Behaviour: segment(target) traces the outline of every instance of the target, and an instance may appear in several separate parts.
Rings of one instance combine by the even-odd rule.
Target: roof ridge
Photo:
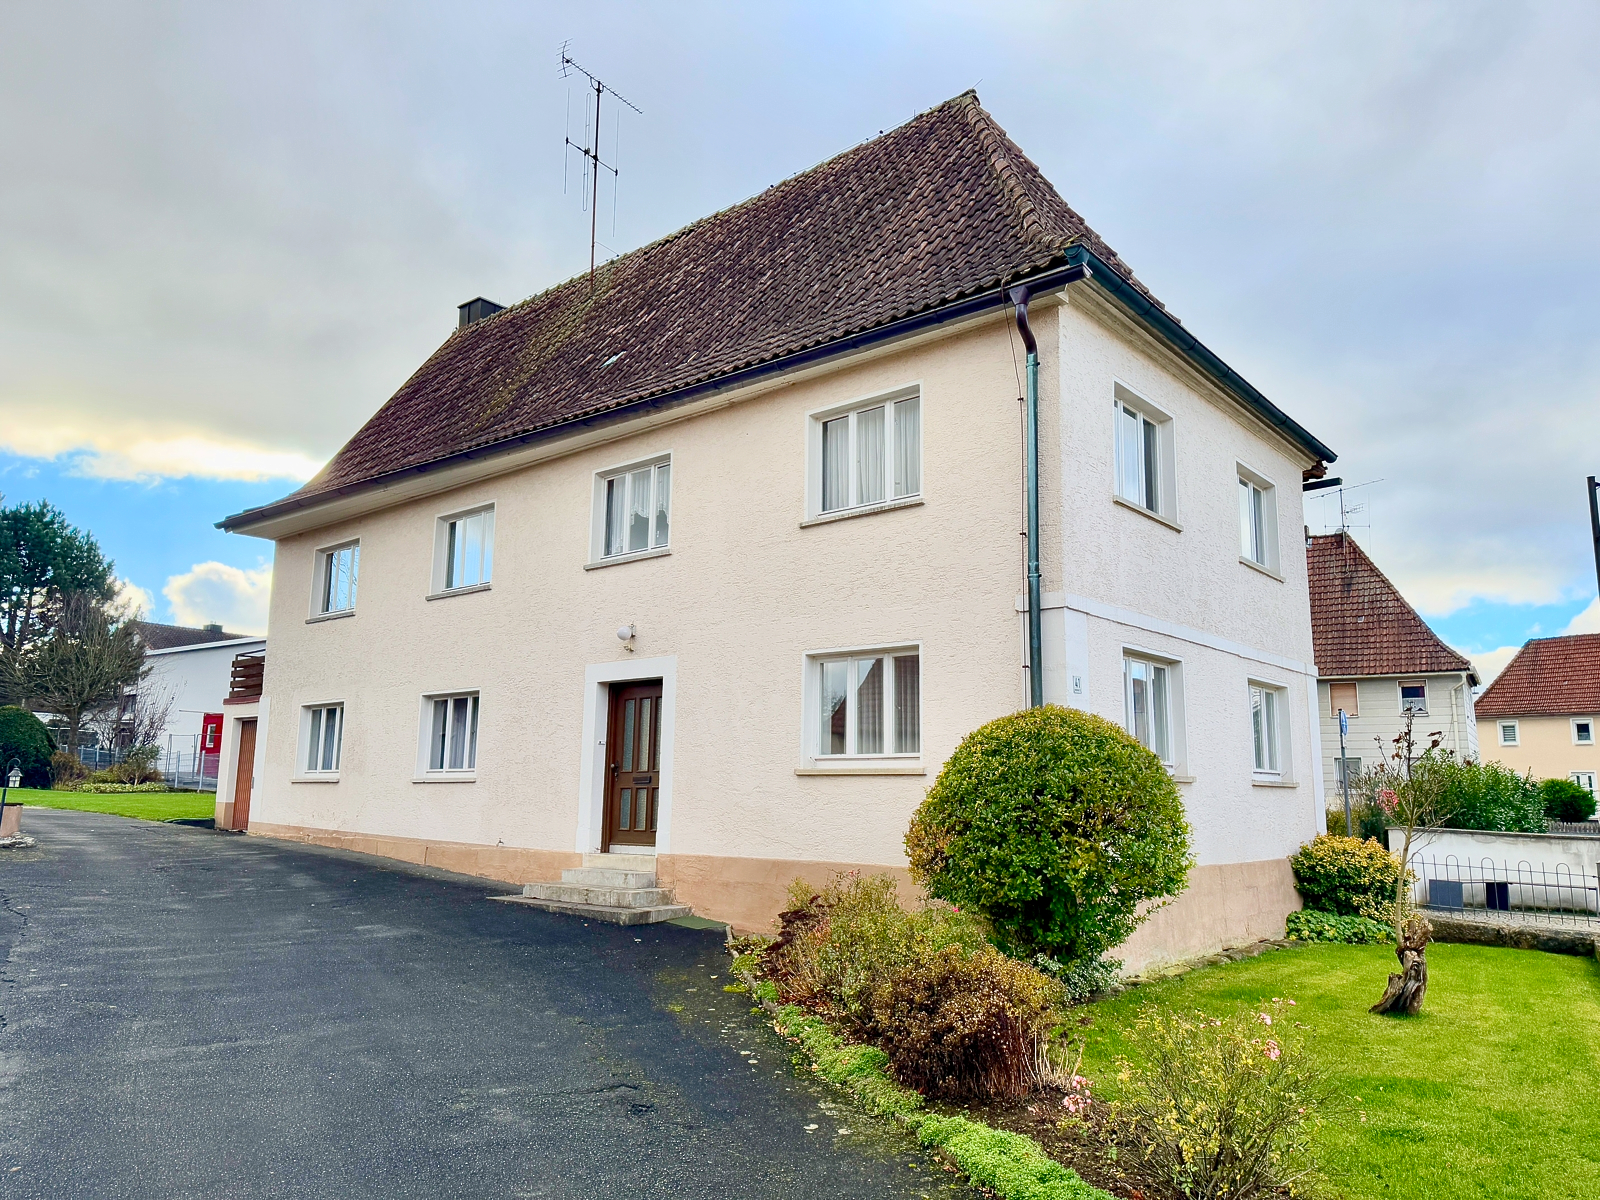
[[[1061,250],[1073,240],[1070,235],[1050,237],[1039,209],[1027,191],[1013,161],[1013,155],[1026,163],[1040,179],[1044,177],[1037,165],[1012,141],[992,115],[983,108],[973,88],[947,103],[961,105],[1007,195],[1017,207],[1023,231],[1036,237],[1045,250]]]

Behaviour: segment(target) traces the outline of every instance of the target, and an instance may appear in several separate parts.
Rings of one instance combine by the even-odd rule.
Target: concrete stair
[[[542,910],[625,925],[655,923],[691,915],[690,906],[677,904],[673,890],[657,887],[654,855],[613,853],[583,855],[583,867],[563,870],[561,883],[528,883],[519,895],[492,897],[501,901],[528,905]]]

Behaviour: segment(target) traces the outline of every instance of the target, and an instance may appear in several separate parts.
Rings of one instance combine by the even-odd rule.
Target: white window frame
[[[1574,746],[1592,746],[1596,744],[1595,725],[1595,719],[1591,717],[1572,717],[1570,723],[1572,742]],[[1579,731],[1580,724],[1588,726],[1588,735],[1587,739],[1580,738]]]
[[[1396,681],[1396,696],[1400,714],[1404,716],[1408,711],[1423,716],[1428,715],[1428,680],[1424,678],[1408,678]],[[1421,700],[1421,707],[1414,707],[1408,708],[1408,701],[1404,694],[1403,689],[1409,686],[1421,686],[1423,693]]]
[[[812,651],[805,654],[802,694],[805,709],[802,724],[802,762],[820,769],[880,766],[920,771],[926,741],[922,645],[916,641]],[[883,690],[883,752],[861,754],[855,750],[858,720],[856,694],[858,683],[856,663],[875,658],[885,659]],[[823,674],[826,664],[847,664],[846,742],[844,754],[824,753],[822,747],[823,717]],[[895,750],[898,731],[895,720],[898,679],[892,660],[914,656],[918,659],[916,720],[918,746],[914,751]]]
[[[921,383],[915,383],[807,413],[807,456],[806,521],[826,521],[923,503],[926,487],[925,429],[926,425],[926,400]],[[884,409],[884,497],[880,500],[860,500],[861,485],[857,425],[861,414],[880,408]],[[824,425],[840,419],[848,420],[849,443],[846,456],[849,472],[847,502],[825,509]],[[909,415],[910,409],[896,409],[897,404],[915,400],[916,423],[915,436],[916,477],[914,488],[901,484],[906,489],[898,495],[895,473],[896,423]]]
[[[1257,781],[1278,782],[1292,782],[1289,688],[1281,682],[1252,677],[1248,680],[1246,713],[1250,736],[1250,760],[1252,775]],[[1262,765],[1256,737],[1256,696],[1258,692],[1272,697],[1270,705],[1263,705],[1264,711],[1271,710],[1270,739],[1267,744],[1266,765]]]
[[[1516,720],[1497,720],[1497,727],[1498,745],[1512,747],[1520,746],[1520,722]],[[1507,736],[1508,730],[1510,734],[1509,740]]]
[[[1154,747],[1150,747],[1174,775],[1183,775],[1186,758],[1186,745],[1184,713],[1183,663],[1180,659],[1139,646],[1128,645],[1122,648],[1122,673],[1124,704],[1124,728],[1138,740],[1134,708],[1134,663],[1161,669],[1166,672],[1166,707],[1165,718],[1167,733],[1166,754]]]
[[[672,526],[675,522],[672,499],[675,472],[672,452],[668,451],[598,470],[593,478],[589,567],[607,566],[670,553]],[[619,481],[623,495],[624,533],[626,537],[626,517],[630,507],[635,473],[650,470],[649,529],[645,548],[607,553],[607,507],[608,491],[613,480]],[[657,491],[664,485],[667,494],[666,519],[666,536],[661,538]]]
[[[351,538],[315,550],[310,616],[313,621],[353,615],[356,609],[359,580],[360,538]],[[329,593],[330,573],[334,559],[346,551],[351,551],[351,578],[348,604],[338,608],[326,607],[332,598]]]
[[[418,753],[415,781],[420,782],[470,782],[476,778],[482,742],[481,690],[469,688],[428,694],[421,697],[418,732]],[[467,716],[469,744],[462,748],[462,767],[450,766],[457,730],[452,718],[454,714],[453,701],[468,700]],[[446,710],[444,766],[433,767],[435,724],[435,705],[440,701],[452,706]]]
[[[336,782],[339,777],[346,706],[344,700],[329,700],[301,705],[299,729],[293,778],[308,782]],[[330,711],[337,714],[332,767],[322,766],[326,755],[319,755],[317,765],[312,765],[313,726],[315,727],[318,741],[325,748],[325,734],[327,715]]]
[[[1281,579],[1278,527],[1279,521],[1276,486],[1270,478],[1241,462],[1236,464],[1236,503],[1240,541],[1239,562]],[[1256,547],[1255,506],[1252,498],[1248,517],[1250,525],[1247,533],[1246,487],[1260,495],[1260,546]],[[1261,558],[1254,557],[1258,548]]]
[[[1574,771],[1569,774],[1569,780],[1586,790],[1592,795],[1596,795],[1596,771]]]
[[[437,516],[435,523],[434,549],[430,591],[431,598],[487,590],[491,587],[494,563],[494,544],[496,503],[488,502]],[[450,579],[451,557],[450,532],[454,524],[480,516],[484,518],[478,579],[470,583],[456,583]]]
[[[1176,478],[1175,425],[1174,417],[1118,380],[1113,383],[1113,403],[1112,486],[1114,499],[1120,503],[1175,525],[1178,519]],[[1130,417],[1139,420],[1138,444],[1130,446]],[[1123,469],[1131,450],[1134,469],[1131,473]],[[1149,460],[1152,450],[1155,458],[1152,471]],[[1153,484],[1155,505],[1149,504]]]

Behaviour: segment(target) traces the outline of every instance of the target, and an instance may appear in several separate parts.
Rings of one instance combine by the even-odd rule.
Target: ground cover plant
[[[14,789],[9,793],[8,802],[40,807],[94,812],[157,821],[204,819],[215,815],[215,797],[209,793],[150,791],[127,791],[104,794],[35,789]]]
[[[1364,1001],[1373,973],[1392,960],[1393,950],[1380,946],[1310,945],[1284,949],[1132,989],[1079,1010],[1082,1073],[1092,1079],[1099,1102],[1121,1099],[1118,1062],[1136,1056],[1138,1021],[1153,1011],[1224,1014],[1293,998],[1295,1020],[1306,1026],[1305,1043],[1345,1106],[1313,1131],[1313,1148],[1334,1192],[1355,1200],[1402,1197],[1418,1200],[1563,1200],[1600,1194],[1600,1040],[1587,1035],[1600,1021],[1600,965],[1593,959],[1489,947],[1436,944],[1431,947],[1433,987],[1425,1013],[1400,1021],[1368,1014]],[[1050,1132],[1061,1119],[1039,1116],[1030,1130],[1056,1157],[1072,1162],[1073,1147],[1052,1144]]]

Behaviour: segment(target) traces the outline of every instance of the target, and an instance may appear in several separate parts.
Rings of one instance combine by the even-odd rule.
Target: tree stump
[[[1400,973],[1391,973],[1383,997],[1368,1010],[1377,1014],[1396,1014],[1417,1015],[1422,1008],[1427,986],[1427,971],[1425,948],[1431,936],[1432,927],[1424,917],[1415,914],[1408,918],[1401,930],[1396,952],[1402,969]]]

